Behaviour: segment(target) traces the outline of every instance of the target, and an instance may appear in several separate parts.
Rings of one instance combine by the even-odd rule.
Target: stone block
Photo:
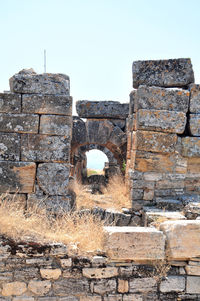
[[[95,143],[105,145],[108,141],[112,132],[115,127],[114,126],[110,121],[104,120],[98,121],[100,120],[91,120],[87,119],[86,126],[88,132],[88,136],[87,139],[89,143]],[[124,132],[122,132],[119,128],[119,130],[124,134]]]
[[[37,180],[40,187],[46,194],[51,195],[64,195],[68,194],[68,188],[69,178],[70,166],[69,164],[51,163],[42,163],[44,164],[39,164],[37,174]]]
[[[200,137],[185,137],[181,139],[182,149],[182,156],[187,157],[196,157],[196,158],[200,157]]]
[[[128,117],[129,111],[129,104],[125,103],[121,103],[116,101],[95,101],[81,100],[76,102],[76,109],[79,117],[84,118],[106,118],[121,119],[125,119]]]
[[[22,162],[0,161],[0,180],[1,178],[0,192],[11,192],[16,193],[14,192],[23,193],[29,193],[33,192],[34,188],[35,178],[36,168],[36,164],[27,162],[28,163]]]
[[[38,95],[32,94],[23,94],[22,97],[22,113],[41,114],[63,115],[71,116],[72,114],[72,97],[63,95],[48,95],[36,94]]]
[[[187,274],[190,275],[200,276],[200,266],[198,265],[187,265],[185,268]]]
[[[153,228],[137,227],[105,227],[106,234],[105,249],[108,253],[111,259],[119,261],[122,260],[133,260],[141,262],[150,260],[163,259],[164,257],[164,247],[165,241],[163,233]]]
[[[17,296],[21,295],[26,292],[27,288],[27,287],[26,283],[17,281],[13,282],[7,283],[3,283],[2,286],[2,295],[5,296],[10,296],[14,295]]]
[[[46,269],[42,268],[41,270],[40,268],[40,273],[42,278],[45,279],[51,280],[49,279],[57,280],[61,275],[61,270],[57,268],[55,269]]]
[[[129,95],[130,99],[129,97],[130,101],[129,99],[129,115],[133,114],[135,111],[135,103],[137,95],[137,90],[133,90]]]
[[[102,301],[102,300],[101,296],[92,296],[86,295],[88,296],[80,296],[80,301]]]
[[[80,295],[78,296],[85,295],[88,291],[89,293],[89,284],[87,280],[83,279],[74,279],[66,278],[54,282],[53,285],[53,290],[54,294],[58,296],[75,295]]]
[[[177,135],[175,134],[162,133],[158,132],[147,131],[143,131],[137,130],[139,131],[133,132],[133,140],[136,140],[133,144],[134,148],[138,150],[150,152],[171,153],[175,151],[175,147],[177,142]]]
[[[113,295],[109,295],[104,297],[104,301],[122,301],[122,295],[120,294],[121,295],[117,294],[118,295],[114,294]]]
[[[200,85],[192,84],[190,86],[190,105],[189,109],[190,113],[200,114]]]
[[[186,291],[187,293],[192,294],[200,294],[200,277],[190,276],[187,277]]]
[[[190,132],[192,136],[200,136],[200,114],[190,114],[189,117],[189,126]]]
[[[169,220],[184,220],[186,219],[184,215],[178,212],[174,211],[162,211],[154,210],[149,208],[144,214],[145,224],[146,222],[148,226],[150,223],[154,223],[158,222],[158,223]]]
[[[149,87],[143,85],[139,87],[137,91],[137,95],[135,103],[135,109],[136,111],[141,109],[152,110],[163,110],[172,111],[185,112],[185,113],[188,111],[189,101],[190,92],[186,90],[178,89],[168,89],[157,87]]]
[[[127,139],[126,134],[117,126],[116,125],[110,135],[108,142],[108,144],[112,144],[118,147],[120,147],[126,143]]]
[[[142,295],[136,294],[127,294],[129,295],[124,295],[123,297],[123,301],[143,301],[143,299]]]
[[[9,93],[0,93],[0,113],[21,113],[21,96],[17,94]]]
[[[105,268],[84,268],[82,271],[84,277],[91,278],[100,278],[98,279],[105,278],[109,278],[116,277],[118,274],[118,269],[115,267],[107,267]]]
[[[183,292],[185,289],[185,278],[181,276],[168,276],[167,278],[160,283],[160,291],[164,293],[173,292]]]
[[[194,83],[194,75],[192,67],[191,60],[187,58],[179,58],[181,59],[158,60],[137,61],[133,62],[132,70],[133,74],[133,87],[137,89],[141,85],[153,86],[168,87],[184,87],[191,83]]]
[[[179,188],[184,188],[185,184],[184,180],[168,180],[164,179],[166,180],[161,180],[156,182],[155,185],[156,189],[164,189]]]
[[[39,130],[40,134],[57,135],[65,136],[71,138],[72,130],[72,117],[70,116],[66,116],[48,115],[42,115],[40,119],[40,128]]]
[[[60,259],[60,263],[62,268],[71,267],[72,265],[72,259],[70,258],[66,258],[68,259]]]
[[[19,161],[20,159],[20,136],[19,134],[11,133],[0,133],[0,160],[5,161],[3,160],[15,161]]]
[[[137,129],[136,114],[132,114],[131,116],[130,114],[126,120],[126,125],[128,133],[130,130],[130,132],[138,130]]]
[[[95,293],[102,295],[110,293],[115,293],[116,291],[116,287],[117,287],[115,279],[102,279],[98,281],[96,281],[91,283],[91,290],[94,294]]]
[[[118,292],[121,293],[127,293],[129,290],[129,284],[128,280],[120,279],[118,279]]]
[[[55,136],[43,135],[27,134],[23,134],[21,137],[21,160],[23,161],[46,162],[56,162],[60,163],[64,162],[69,163],[70,157],[70,146],[71,148],[70,138],[65,136]],[[1,139],[1,134],[0,137]],[[1,148],[1,143],[0,146]]]
[[[1,113],[0,114],[0,131],[3,132],[7,132],[26,133],[38,133],[39,120],[39,116],[38,115],[18,114],[13,114],[7,113],[9,114]]]
[[[165,222],[160,225],[160,229],[166,237],[167,246],[166,253],[169,259],[174,260],[185,260],[196,257],[200,256],[200,238],[199,234],[200,228],[200,220],[180,220],[178,221],[169,221]]]
[[[22,297],[15,297],[14,296],[13,301],[34,301],[35,300],[34,297],[24,296],[20,296]],[[45,301],[44,299],[43,301]],[[52,301],[54,301],[53,299]]]
[[[186,114],[182,112],[171,111],[163,110],[144,110],[142,109],[136,112],[137,124],[139,130],[145,130],[163,132],[181,134],[184,132],[186,124]]]
[[[139,293],[145,293],[152,292],[157,290],[157,284],[155,279],[153,278],[134,278],[136,279],[131,279],[129,282],[129,292],[134,293],[138,292]]]
[[[62,95],[69,96],[70,94],[70,80],[68,76],[63,74],[54,74],[50,73],[36,74],[33,69],[23,69],[18,73],[13,76],[9,79],[10,88],[11,92],[15,93],[28,94],[45,94]]]
[[[51,282],[47,280],[43,281],[37,280],[31,280],[28,285],[28,289],[32,292],[37,295],[41,295],[39,296],[45,295],[50,291],[51,287]]]
[[[84,121],[80,118],[76,116],[73,116],[73,120],[72,135],[72,148],[74,144],[75,145],[79,145],[85,143],[87,140],[87,136],[86,125]]]

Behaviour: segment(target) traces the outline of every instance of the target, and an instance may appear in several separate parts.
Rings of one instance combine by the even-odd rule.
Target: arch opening
[[[108,165],[109,164],[109,160],[105,153],[100,150],[96,149],[94,149],[92,150],[86,151],[87,165],[87,177],[91,176],[92,175],[104,175],[105,177],[105,169]]]

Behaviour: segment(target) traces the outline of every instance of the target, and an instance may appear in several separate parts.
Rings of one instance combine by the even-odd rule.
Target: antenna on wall
[[[44,73],[46,73],[46,50],[44,50]]]

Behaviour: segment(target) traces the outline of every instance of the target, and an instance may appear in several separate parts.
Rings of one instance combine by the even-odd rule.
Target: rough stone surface
[[[133,90],[129,95],[130,98],[129,103],[129,115],[132,115],[135,111],[135,103],[137,95],[137,90]]]
[[[141,130],[145,130],[174,133],[181,134],[184,132],[186,124],[186,117],[185,113],[181,112],[162,110],[144,110],[142,109],[137,112],[137,117],[138,129]]]
[[[75,116],[73,116],[73,120],[72,135],[72,144],[76,144],[80,145],[86,142],[87,140],[87,136],[86,125],[84,121],[80,118]]]
[[[190,105],[189,109],[190,113],[196,113],[200,114],[200,85],[192,84],[190,86],[190,93],[191,91],[190,98]]]
[[[189,126],[190,132],[192,136],[200,136],[200,114],[190,114],[189,121]]]
[[[87,280],[83,279],[73,279],[67,278],[69,279],[64,279],[54,282],[53,286],[53,290],[56,295],[60,296],[73,295],[75,294],[82,295],[80,294],[85,295],[89,290],[89,285]]]
[[[40,119],[40,128],[39,132],[42,134],[56,135],[60,135],[68,137],[71,137],[72,120],[71,116],[66,116],[42,115]]]
[[[182,156],[187,157],[200,157],[200,137],[185,137],[181,139],[182,151]]]
[[[106,268],[84,268],[83,271],[83,276],[87,277],[88,278],[110,278],[114,277],[118,275],[118,269],[114,267],[108,267]]]
[[[0,133],[0,160],[19,161],[20,159],[20,138],[19,134],[11,133]]]
[[[194,82],[194,75],[192,67],[191,60],[187,58],[179,58],[181,59],[157,60],[141,61],[137,61],[133,62],[132,70],[133,72],[133,88],[137,88],[141,85],[153,86],[168,87],[184,87],[189,84]]]
[[[172,111],[185,112],[185,113],[188,111],[189,101],[190,92],[186,90],[178,89],[168,89],[157,87],[153,87],[143,86],[143,85],[139,87],[137,91],[137,95],[135,103],[135,110],[143,109],[150,110],[165,110]]]
[[[48,279],[48,280],[52,279],[57,280],[61,275],[61,270],[57,268],[58,269],[40,269],[40,273],[42,278],[44,279]]]
[[[193,275],[200,276],[200,266],[198,265],[187,265],[185,268],[187,274],[189,275]]]
[[[200,294],[200,277],[190,276],[188,276],[187,279],[186,292],[190,294]]]
[[[11,77],[9,81],[10,87],[11,92],[15,93],[30,94],[51,94],[56,95],[63,94],[67,96],[69,95],[70,91],[70,81],[68,76],[63,74],[52,74],[50,73],[36,74],[33,69],[23,69],[18,73]]]
[[[129,284],[127,280],[122,279],[118,279],[118,292],[121,293],[127,293],[129,290]]]
[[[44,164],[39,164],[37,173],[37,177],[38,183],[40,187],[46,194],[51,195],[66,195],[68,192],[68,187],[70,167],[69,164],[51,163],[42,163]]]
[[[200,221],[196,220],[181,220],[177,221],[168,221],[161,224],[160,227],[161,231],[163,231],[166,237],[167,247],[167,254],[170,259],[175,260],[187,260],[188,258],[192,258],[200,256],[200,238],[199,234],[200,228]]]
[[[72,97],[68,96],[60,95],[47,95],[39,94],[37,95],[33,94],[34,95],[29,94],[23,94],[22,97],[22,113],[41,114],[65,115],[70,116],[71,116],[72,112]]]
[[[29,193],[33,192],[35,179],[36,167],[35,163],[16,162],[6,161],[0,161],[0,180],[1,184],[0,188],[0,192],[11,192],[16,193],[16,191],[19,193]]]
[[[44,295],[48,293],[50,291],[51,287],[51,282],[47,280],[43,281],[35,280],[31,280],[28,285],[28,289],[32,292],[37,295]]]
[[[171,292],[183,292],[185,289],[185,278],[180,276],[168,276],[167,279],[163,280],[160,285],[160,291],[164,293]]]
[[[21,99],[20,95],[15,94],[11,93],[0,93],[0,113],[21,113]]]
[[[137,130],[136,118],[135,114],[132,114],[131,116],[130,114],[126,120],[126,124],[128,132],[130,131],[134,131]]]
[[[138,227],[104,227],[107,234],[105,245],[105,249],[109,254],[112,259],[123,260],[127,260],[127,259],[139,261],[152,260],[156,258],[160,259],[164,258],[164,246],[165,240],[162,232],[152,228]]]
[[[92,101],[82,100],[76,102],[76,109],[79,116],[79,117],[86,118],[112,118],[125,119],[128,117],[129,111],[129,104],[122,103],[114,101]]]
[[[0,126],[1,132],[9,132],[28,133],[38,133],[39,117],[39,116],[31,114],[13,114],[7,113],[9,114],[0,113]]]
[[[156,280],[152,278],[145,278],[139,279],[141,278],[136,278],[129,281],[130,288],[130,292],[137,293],[135,292],[140,292],[144,293],[156,291]]]
[[[116,289],[116,280],[114,279],[108,279],[110,280],[105,279],[101,279],[100,281],[93,282],[92,285],[92,290],[93,292],[98,294],[103,295],[107,293],[115,293]]]
[[[4,296],[18,295],[22,295],[27,289],[27,287],[25,283],[23,282],[15,281],[17,282],[3,283],[2,294]]]
[[[27,134],[23,134],[21,137],[21,160],[23,161],[46,162],[64,162],[69,163],[70,155],[70,141],[69,137],[63,136],[53,136],[43,135]],[[1,143],[0,146],[1,148]]]

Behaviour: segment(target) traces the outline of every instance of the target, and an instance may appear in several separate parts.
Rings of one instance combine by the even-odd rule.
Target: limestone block
[[[53,289],[54,295],[60,296],[73,295],[85,295],[88,291],[89,293],[89,284],[87,280],[83,279],[76,279],[66,278],[57,281],[53,283]]]
[[[47,280],[43,281],[37,280],[31,280],[28,285],[28,289],[32,292],[37,295],[41,295],[39,296],[45,295],[50,291],[51,287],[51,282]]]
[[[164,293],[171,292],[181,292],[185,290],[185,278],[181,276],[168,276],[167,278],[160,283],[160,291]]]
[[[182,149],[182,156],[187,157],[196,157],[196,158],[200,157],[200,137],[185,137],[181,139]]]
[[[127,139],[126,134],[117,126],[116,125],[110,135],[108,143],[114,144],[115,146],[120,147],[126,143]]]
[[[168,180],[164,179],[166,180],[161,180],[156,182],[155,185],[156,188],[158,189],[162,189],[177,188],[184,188],[185,184],[184,180]]]
[[[17,93],[28,94],[45,94],[62,95],[69,96],[70,94],[70,80],[68,76],[63,74],[54,74],[50,73],[36,74],[33,69],[23,69],[18,73],[11,77],[9,81],[10,87],[11,92]]]
[[[19,281],[26,281],[31,279],[36,278],[39,276],[38,268],[34,267],[29,267],[21,268],[17,269],[17,266],[14,271],[14,275],[13,279]]]
[[[186,124],[186,114],[182,112],[171,111],[163,110],[144,110],[142,109],[136,112],[138,129],[141,130],[146,130],[162,132],[167,132],[172,133],[181,134],[184,132]]]
[[[120,294],[121,295],[117,294],[119,295],[114,294],[113,295],[109,295],[104,297],[104,301],[122,301],[122,295]]]
[[[85,123],[82,119],[76,116],[73,116],[73,120],[72,135],[72,145],[76,145],[75,144],[79,145],[85,143],[87,140],[86,124]]]
[[[0,160],[19,161],[20,159],[20,136],[19,134],[11,133],[0,133]]]
[[[143,299],[142,295],[136,294],[127,294],[129,295],[124,295],[123,297],[123,301],[143,301]]]
[[[122,279],[118,279],[118,292],[121,293],[127,293],[129,290],[129,284],[127,280]]]
[[[46,269],[42,268],[41,270],[40,268],[40,273],[42,278],[44,279],[48,279],[48,280],[52,279],[57,280],[61,275],[61,270],[57,268],[55,269]]]
[[[200,266],[198,265],[187,265],[185,268],[187,274],[189,275],[193,275],[200,276]]]
[[[114,126],[118,126],[120,129],[125,130],[126,120],[127,119],[108,119],[109,121],[113,123]]]
[[[53,136],[43,135],[27,134],[23,134],[21,137],[21,160],[23,161],[46,162],[66,162],[68,163],[70,159],[70,138],[65,136]],[[1,148],[1,143],[0,146]]]
[[[16,193],[14,192],[23,193],[29,193],[33,192],[35,179],[36,167],[35,163],[16,162],[6,161],[0,161],[0,192],[11,192]]]
[[[133,90],[129,95],[130,98],[129,103],[129,115],[133,114],[135,111],[135,105],[137,94],[137,90]]]
[[[108,118],[121,119],[125,119],[128,117],[129,111],[129,104],[117,102],[118,101],[95,101],[81,100],[76,102],[76,109],[79,116],[79,117],[84,118]]]
[[[105,268],[85,268],[82,270],[83,274],[84,277],[91,278],[110,278],[114,277],[118,275],[118,269],[115,267],[107,267]]]
[[[170,153],[174,152],[177,141],[177,135],[175,134],[162,133],[149,131],[143,131],[137,130],[139,131],[133,132],[133,140],[135,140],[135,144],[134,142],[133,145],[137,150],[153,152]]]
[[[23,94],[22,97],[22,113],[43,114],[64,115],[71,116],[72,114],[72,97],[63,95],[48,95],[36,94],[38,95],[32,94]]]
[[[87,119],[86,126],[88,133],[88,142],[91,143],[106,144],[108,141],[112,131],[113,131],[114,127],[114,126],[110,121],[104,120],[98,121],[100,120],[91,120]]]
[[[133,87],[137,89],[141,85],[153,86],[168,87],[184,87],[189,84],[194,82],[194,75],[192,67],[191,60],[187,58],[182,58],[178,59],[160,60],[137,61],[133,62],[132,70],[133,74]]]
[[[98,281],[96,281],[91,283],[91,291],[98,294],[102,295],[110,293],[115,293],[116,291],[116,280],[114,279],[102,279]]]
[[[72,265],[72,259],[70,258],[66,258],[68,259],[60,259],[60,263],[62,268],[71,267]]]
[[[136,279],[131,279],[129,283],[130,288],[129,289],[130,292],[133,293],[139,292],[143,293],[152,292],[157,290],[157,284],[155,279],[153,278],[134,278]]]
[[[149,87],[143,85],[139,87],[137,91],[137,95],[135,103],[135,110],[143,109],[150,110],[165,110],[172,111],[185,112],[185,113],[188,111],[189,101],[190,92],[186,90],[178,89],[168,89],[157,87]]]
[[[0,113],[21,113],[21,99],[20,95],[11,93],[0,93]]]
[[[39,120],[39,116],[38,115],[18,114],[13,114],[7,113],[9,114],[1,113],[0,114],[0,131],[3,132],[8,132],[27,133],[38,133]]]
[[[67,137],[71,137],[72,127],[72,118],[71,116],[67,116],[47,115],[42,115],[40,119],[40,128],[39,130],[40,134],[59,135],[65,136]]]
[[[178,212],[174,211],[158,211],[159,209],[154,211],[153,208],[151,211],[150,207],[144,214],[144,217],[147,224],[148,225],[153,222],[165,221],[170,220],[184,220],[186,219],[184,215]]]
[[[159,231],[154,228],[136,227],[105,227],[106,234],[105,249],[108,253],[111,259],[119,261],[122,260],[127,260],[144,261],[162,259],[164,258],[164,248],[165,240],[162,232]]]
[[[92,296],[86,295],[88,296],[80,296],[80,301],[102,301],[102,300],[101,296]]]
[[[42,163],[44,164],[39,164],[38,169],[37,176],[37,180],[40,187],[46,194],[53,195],[66,195],[68,192],[69,175],[70,169],[70,165],[68,164],[52,163]]]
[[[128,116],[127,120],[126,118],[126,123],[127,131],[130,132],[128,131],[133,131],[137,130],[136,114],[135,113],[133,114]]]
[[[190,132],[192,136],[200,136],[200,114],[190,114],[189,117],[189,126]]]
[[[165,222],[160,225],[160,230],[163,231],[166,237],[167,247],[166,253],[169,259],[176,260],[185,260],[196,257],[200,256],[200,238],[199,234],[200,228],[200,220],[180,220],[178,221],[169,221]]]
[[[2,284],[2,295],[5,296],[9,296],[13,295],[17,296],[21,295],[26,292],[27,288],[27,287],[26,283],[22,282],[16,281],[15,282],[5,283]]]
[[[19,297],[15,297],[14,296],[13,301],[32,301],[36,300],[32,297],[26,296],[23,296]],[[44,299],[43,301],[45,301]],[[54,301],[53,299],[52,301]]]
[[[190,86],[190,105],[189,109],[190,113],[200,114],[200,85],[192,84]]]
[[[188,276],[187,279],[186,292],[190,294],[200,294],[200,277],[190,276]]]

